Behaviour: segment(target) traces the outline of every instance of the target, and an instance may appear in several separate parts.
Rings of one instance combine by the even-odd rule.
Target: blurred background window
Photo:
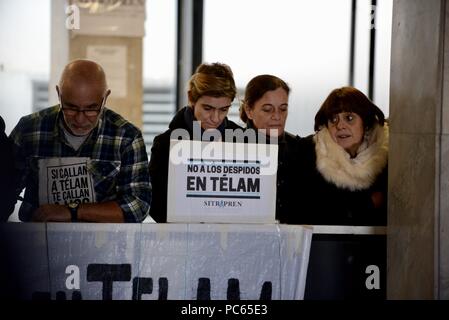
[[[371,0],[246,0],[229,0],[225,1],[205,0],[204,9],[204,60],[209,62],[221,61],[230,65],[234,71],[238,88],[242,93],[246,84],[255,75],[268,73],[281,77],[291,86],[287,131],[304,136],[313,133],[314,116],[329,93],[335,88],[351,84],[350,79],[351,24],[353,2],[356,6],[353,85],[368,95],[370,52],[370,36],[372,28],[376,30],[374,86],[373,100],[388,116],[392,0],[378,0],[374,6]],[[232,110],[233,120],[237,120],[237,107]]]

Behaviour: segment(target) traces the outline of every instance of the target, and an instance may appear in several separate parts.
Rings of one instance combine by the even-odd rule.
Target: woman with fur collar
[[[339,225],[386,225],[387,177],[388,135],[388,127],[383,112],[360,91],[352,87],[343,87],[332,91],[322,105],[315,117],[315,134],[301,140],[301,152],[303,156],[302,175],[303,199],[307,204],[303,215],[299,216],[299,223],[310,224]]]

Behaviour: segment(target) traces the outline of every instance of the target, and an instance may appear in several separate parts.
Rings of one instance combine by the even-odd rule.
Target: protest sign
[[[48,158],[39,160],[39,201],[40,205],[45,204],[55,204],[66,205],[71,202],[84,203],[91,203],[95,202],[95,195],[92,177],[88,171],[87,166],[89,159],[85,158],[68,157],[66,158]]]
[[[278,145],[190,141],[171,140],[167,202],[167,222],[217,222],[228,223],[232,222],[245,223],[275,223],[276,183],[277,159]]]

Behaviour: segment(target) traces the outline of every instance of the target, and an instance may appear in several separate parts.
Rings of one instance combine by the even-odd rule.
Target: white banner
[[[10,286],[6,289],[0,281],[0,296],[7,296],[12,287],[20,291],[20,299],[34,298],[100,300],[114,299],[131,300],[256,300],[303,299],[312,234],[312,228],[289,225],[199,224],[100,224],[78,223],[48,223],[46,229],[43,224],[0,224],[0,232],[9,247],[0,252],[3,267],[7,265],[7,270],[16,270],[16,274],[1,274],[0,279],[7,278]],[[8,252],[13,255],[5,257]]]

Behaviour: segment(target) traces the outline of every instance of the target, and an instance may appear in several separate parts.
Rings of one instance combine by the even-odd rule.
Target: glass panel
[[[392,23],[392,12],[393,0],[378,0],[375,7],[371,7],[371,0],[357,0],[356,48],[355,57],[355,75],[354,86],[368,95],[370,40],[370,34],[371,28],[376,28],[375,59],[374,82],[374,95],[373,100],[382,110],[387,117],[389,113],[389,94],[390,72],[391,37]]]
[[[143,69],[144,82],[143,115],[143,132],[148,154],[151,154],[151,146],[155,136],[165,131],[175,112],[176,58],[176,19],[177,1],[173,0],[146,0],[146,15],[143,59],[144,71]]]
[[[376,39],[376,60],[375,71],[374,94],[374,101],[385,114],[387,118],[389,114],[390,72],[391,44],[392,22],[393,0],[378,0],[377,3],[375,18],[375,24],[377,36]]]
[[[0,56],[0,113],[6,123],[6,132],[9,133],[17,123],[21,116],[31,113],[34,106],[40,103],[40,98],[36,91],[44,83],[45,98],[47,94],[47,85],[49,77],[50,65],[50,0],[35,1],[31,0],[19,0],[17,1],[0,1],[0,41],[1,45]]]
[[[223,1],[205,0],[205,14],[204,61],[221,61],[229,64],[234,71],[238,87],[243,88],[250,79],[258,74],[269,73],[279,76],[289,83],[291,87],[290,106],[286,130],[303,136],[313,132],[314,115],[322,102],[332,88],[346,84],[348,80],[350,37],[350,1],[320,0],[316,1],[296,0],[248,0],[244,1],[234,0]]]
[[[315,114],[331,90],[337,87],[348,85],[349,77],[350,26],[351,12],[351,0],[319,0],[315,1],[297,0],[247,0],[243,1],[235,0],[220,1],[212,0],[205,0],[204,37],[204,61],[210,62],[219,61],[229,64],[234,72],[238,87],[243,91],[246,84],[251,78],[259,74],[269,73],[279,76],[289,83],[291,88],[289,116],[287,123],[287,131],[304,136],[312,133]],[[370,15],[363,18],[359,13],[357,28],[359,43],[356,52],[356,82],[361,84],[361,90],[366,92],[367,86],[369,50],[369,38],[358,30],[370,22]],[[376,71],[381,69],[389,73],[389,67],[382,58]],[[391,39],[378,35],[378,42],[389,42]],[[384,96],[388,94],[388,87],[384,86],[380,89],[386,91],[377,93]],[[237,117],[237,106],[230,116],[234,121]],[[370,1],[363,0],[367,3],[370,10]],[[362,10],[367,4],[361,3]],[[369,36],[369,25],[366,32]],[[385,78],[384,71],[381,76]]]
[[[354,81],[354,86],[363,92],[368,96],[369,78],[369,70],[370,48],[370,32],[373,21],[371,18],[372,11],[371,10],[371,0],[357,0],[357,12],[356,10],[357,18],[356,23],[355,56]]]

